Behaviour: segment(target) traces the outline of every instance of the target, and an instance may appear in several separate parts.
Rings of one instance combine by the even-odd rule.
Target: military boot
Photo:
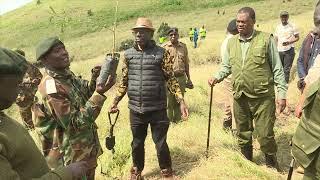
[[[162,169],[161,172],[162,179],[167,180],[174,180],[173,172],[171,168],[166,168],[168,169]]]
[[[279,166],[276,155],[274,153],[273,155],[265,154],[266,166],[270,168],[274,168],[278,171],[280,171]]]
[[[241,152],[245,157],[247,160],[252,161],[253,157],[253,149],[252,145],[248,145],[248,146],[241,147]]]
[[[130,171],[131,175],[130,176],[130,180],[143,180],[142,176],[141,175],[141,171],[139,171],[137,167],[132,167]]]
[[[229,118],[224,118],[223,121],[223,129],[226,131],[228,131],[232,129],[232,117],[227,117]]]

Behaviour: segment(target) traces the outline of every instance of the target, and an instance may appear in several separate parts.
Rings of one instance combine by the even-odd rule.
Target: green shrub
[[[156,38],[157,39],[159,40],[159,37],[166,37],[167,35],[167,33],[170,28],[168,24],[169,23],[164,22],[163,21],[157,31]]]
[[[133,47],[134,43],[134,40],[132,39],[127,39],[121,42],[119,47],[118,47],[117,51],[123,51],[128,49],[132,47]]]

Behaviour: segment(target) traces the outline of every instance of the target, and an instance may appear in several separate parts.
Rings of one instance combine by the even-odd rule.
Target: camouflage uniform
[[[16,100],[16,104],[18,105],[20,114],[23,121],[25,125],[28,129],[33,129],[34,125],[32,121],[32,115],[31,108],[35,101],[35,95],[37,91],[37,89],[42,77],[42,75],[38,68],[33,65],[30,63],[28,63],[28,68],[26,73],[21,84],[20,83],[20,88],[19,93]]]
[[[42,103],[35,106],[34,111],[36,119],[35,124],[36,129],[40,132],[42,141],[42,148],[43,152],[46,157],[49,164],[52,168],[56,167],[62,163],[65,165],[82,160],[88,161],[90,165],[90,169],[87,174],[87,179],[94,179],[94,174],[97,163],[98,156],[102,154],[102,150],[99,141],[97,133],[97,127],[94,121],[99,114],[106,97],[95,92],[96,83],[94,79],[89,82],[75,76],[69,69],[62,72],[53,71],[46,69],[43,77],[39,86],[39,91],[42,96]]]
[[[3,111],[5,109],[1,100],[0,119],[0,179],[13,180],[27,179],[52,180],[60,180],[62,179],[67,180],[72,179],[72,172],[65,168],[59,168],[54,171],[50,172],[49,168],[43,156],[37,147],[29,133],[16,121],[7,116]],[[0,74],[2,79],[8,75],[14,75],[15,78],[22,78],[28,67],[24,58],[16,53],[12,51],[0,47]],[[2,84],[0,87],[1,92],[7,91],[13,94],[15,93],[8,90],[13,90],[11,86],[9,89]]]
[[[186,85],[187,78],[186,77],[186,67],[189,63],[188,52],[186,45],[184,43],[180,42],[175,46],[170,41],[163,46],[169,53],[169,58],[172,59],[173,63],[173,68],[174,74],[178,82],[183,96],[184,96]],[[180,105],[175,98],[175,94],[171,94],[168,90],[167,94],[168,100],[168,107],[167,109],[169,121],[176,122],[180,120],[181,120],[181,116]]]

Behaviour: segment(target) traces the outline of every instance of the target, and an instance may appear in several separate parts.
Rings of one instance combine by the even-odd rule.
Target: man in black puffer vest
[[[150,123],[153,141],[156,145],[157,154],[162,176],[166,179],[172,179],[173,177],[170,153],[166,140],[169,123],[166,111],[167,102],[166,93],[166,83],[169,90],[176,98],[179,103],[182,114],[182,118],[188,118],[188,110],[183,98],[178,82],[174,76],[173,69],[173,60],[166,50],[156,45],[152,39],[154,31],[151,21],[146,18],[138,18],[136,26],[132,28],[135,39],[135,46],[125,51],[124,57],[125,57],[122,70],[122,77],[117,90],[117,95],[109,112],[114,112],[118,111],[117,104],[128,91],[130,115],[130,122],[133,139],[132,144],[132,152],[133,166],[131,170],[131,179],[141,179],[141,173],[144,167],[144,144],[147,133],[148,126]]]

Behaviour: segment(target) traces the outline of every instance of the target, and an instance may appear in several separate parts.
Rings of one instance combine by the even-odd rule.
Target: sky
[[[10,11],[18,8],[32,1],[33,0],[0,0],[0,15]]]

